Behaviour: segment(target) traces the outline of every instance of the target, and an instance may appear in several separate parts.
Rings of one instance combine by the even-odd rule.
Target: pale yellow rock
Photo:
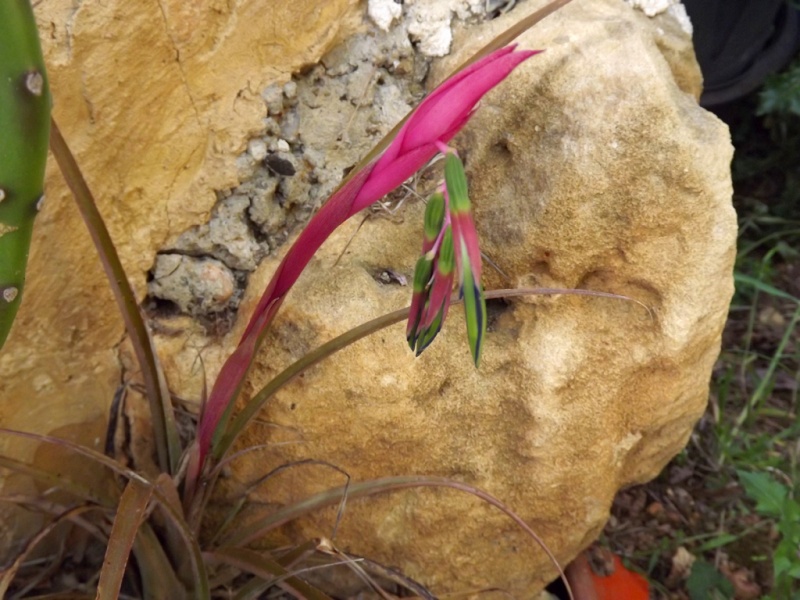
[[[460,308],[454,308],[442,334],[417,360],[405,345],[403,325],[395,325],[337,354],[278,393],[238,446],[294,441],[239,458],[232,467],[231,495],[276,466],[313,457],[344,469],[356,481],[396,475],[445,476],[486,490],[519,512],[562,561],[567,561],[600,533],[617,489],[652,478],[683,446],[706,405],[709,380],[733,288],[732,275],[736,235],[729,167],[732,151],[727,127],[695,103],[699,80],[683,77],[678,86],[673,73],[699,73],[693,60],[676,66],[677,52],[664,57],[654,24],[616,0],[572,4],[521,38],[523,47],[546,48],[488,96],[465,133],[456,140],[471,173],[475,216],[484,249],[504,275],[485,265],[487,287],[576,287],[625,294],[649,306],[650,313],[635,302],[570,296],[525,298],[494,304],[480,370],[471,365]],[[542,551],[500,512],[470,496],[450,490],[421,489],[348,502],[336,539],[339,547],[401,569],[439,594],[501,588],[520,598],[532,597],[555,573]],[[347,245],[358,224],[351,223],[330,239],[288,298],[254,372],[249,389],[256,390],[283,366],[339,333],[409,302],[409,288],[378,283],[373,274],[387,268],[410,277],[420,244],[422,207],[414,203],[403,212],[402,224],[379,218],[368,221]],[[265,512],[344,482],[344,476],[323,464],[291,467],[249,495]],[[335,506],[285,530],[284,537],[296,541],[333,532]],[[254,274],[243,311],[250,311],[276,263],[272,259]],[[490,39],[493,29],[468,33],[472,49]]]
[[[361,15],[356,0],[248,0],[232,3],[217,0],[133,2],[118,0],[56,0],[34,3],[54,98],[54,115],[86,175],[137,294],[145,291],[145,276],[159,247],[189,226],[203,222],[215,200],[215,190],[237,185],[235,156],[245,148],[248,135],[259,130],[266,110],[259,92],[271,82],[284,81],[302,65],[314,62],[338,40],[359,26]],[[46,187],[47,202],[37,219],[23,304],[10,337],[0,355],[0,426],[47,433],[69,425],[104,419],[121,374],[116,348],[123,336],[123,326],[84,224],[53,163],[48,168]],[[31,459],[34,448],[0,435],[0,453]],[[80,441],[101,450],[102,445],[94,430],[86,427]]]

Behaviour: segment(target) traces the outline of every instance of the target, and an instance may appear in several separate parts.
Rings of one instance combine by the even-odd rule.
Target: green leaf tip
[[[455,268],[456,261],[455,256],[455,249],[454,245],[452,227],[448,226],[445,231],[442,240],[437,263],[437,270],[440,275],[448,275],[452,273]]]
[[[433,259],[428,257],[427,255],[423,255],[417,262],[414,273],[413,286],[413,292],[422,292],[428,286],[432,274],[433,264]]]
[[[475,281],[472,271],[467,265],[464,269],[464,280],[461,292],[463,297],[468,340],[472,357],[476,367],[478,367],[482,348],[482,343],[485,336],[487,324],[487,311],[484,293],[481,284]]]
[[[431,242],[435,241],[441,231],[443,225],[446,209],[444,196],[442,192],[436,191],[428,200],[424,217],[424,234],[426,242]]]
[[[468,194],[467,180],[464,168],[462,162],[455,152],[448,152],[445,161],[445,181],[451,205],[451,211],[455,213],[466,213],[471,210],[471,206]]]

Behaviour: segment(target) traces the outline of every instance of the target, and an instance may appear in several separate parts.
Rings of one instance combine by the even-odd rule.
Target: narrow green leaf
[[[710,540],[698,546],[696,552],[699,553],[722,547],[737,541],[742,536],[726,533],[722,533],[717,535]]]
[[[151,527],[148,522],[143,522],[139,530],[139,534],[135,537],[132,551],[135,558],[146,600],[184,600],[187,596],[187,588],[178,578],[160,540]],[[198,581],[196,586],[199,590],[202,586]]]
[[[144,322],[139,306],[115,248],[89,187],[73,155],[54,120],[52,120],[50,130],[50,148],[73,195],[95,246],[124,321],[127,333],[130,337],[142,372],[152,419],[160,470],[165,473],[174,474],[181,454],[181,450],[169,392],[154,347],[150,333]]]
[[[800,303],[800,299],[790,294],[756,278],[742,273],[734,273],[734,280],[736,284],[743,284],[756,289],[757,290],[775,297],[791,301],[796,303]]]

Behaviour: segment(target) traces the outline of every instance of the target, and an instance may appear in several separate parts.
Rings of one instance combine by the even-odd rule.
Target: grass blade
[[[174,525],[186,548],[191,564],[195,585],[195,595],[200,600],[206,600],[210,598],[210,592],[207,574],[198,543],[191,529],[186,522],[181,511],[173,505],[172,501],[167,497],[156,487],[153,491],[153,496],[163,509],[170,522]],[[137,480],[147,485],[153,486],[152,482],[135,472],[124,467],[113,459],[91,449],[69,441],[35,433],[0,428],[0,434],[5,434],[58,446],[90,458],[103,465],[115,473],[129,480]]]
[[[134,538],[133,552],[140,575],[145,597],[149,600],[183,600],[186,596],[186,588],[177,577],[169,559],[159,539],[146,521],[139,529],[139,535]]]
[[[784,331],[777,348],[771,358],[766,371],[761,377],[757,387],[748,400],[746,406],[738,415],[733,429],[731,435],[736,436],[740,429],[748,419],[749,415],[758,408],[758,407],[767,396],[770,388],[774,382],[774,376],[784,356],[787,346],[791,339],[800,320],[800,305],[798,305],[793,314],[791,320]]]
[[[780,289],[752,276],[736,272],[738,273],[734,273],[734,280],[736,284],[743,284],[753,288],[756,290],[778,298],[791,301],[795,303],[800,303],[800,299]]]
[[[313,586],[289,573],[281,564],[269,557],[254,551],[241,548],[220,548],[206,555],[221,563],[230,565],[252,574],[264,580],[280,587],[289,593],[307,600],[332,600],[331,598]]]
[[[67,184],[71,190],[97,250],[124,321],[142,371],[154,429],[159,466],[163,472],[175,474],[181,450],[170,397],[163,374],[160,368],[149,331],[146,326],[134,294],[113,243],[91,192],[75,159],[54,120],[51,124],[50,147]]]
[[[151,499],[153,492],[153,487],[135,479],[131,479],[126,486],[121,496],[109,538],[103,565],[100,573],[96,596],[97,600],[116,600],[119,596],[129,557],[140,526],[146,516],[146,509]]]
[[[50,488],[62,490],[83,500],[108,508],[113,507],[116,503],[116,499],[89,488],[62,476],[12,458],[0,455],[0,467],[7,469],[14,472],[26,475]]]
[[[71,509],[60,515],[41,530],[29,540],[25,547],[15,559],[10,566],[4,569],[0,578],[0,598],[5,598],[10,585],[29,553],[57,526],[63,521],[70,520],[83,513],[95,508],[91,506],[80,506]]]

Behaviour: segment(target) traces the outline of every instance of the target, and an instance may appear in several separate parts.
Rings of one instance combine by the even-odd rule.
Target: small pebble
[[[267,106],[270,115],[277,115],[283,113],[283,92],[280,86],[276,84],[272,84],[263,90],[261,96]]]
[[[247,153],[245,153],[236,158],[236,164],[239,180],[243,181],[252,176],[257,162]]]
[[[248,152],[252,158],[256,161],[261,161],[266,157],[267,153],[267,145],[263,140],[259,139],[253,139],[248,142]]]
[[[292,99],[296,97],[297,91],[297,85],[295,81],[290,81],[285,84],[283,88],[283,92],[284,96],[288,99]]]

